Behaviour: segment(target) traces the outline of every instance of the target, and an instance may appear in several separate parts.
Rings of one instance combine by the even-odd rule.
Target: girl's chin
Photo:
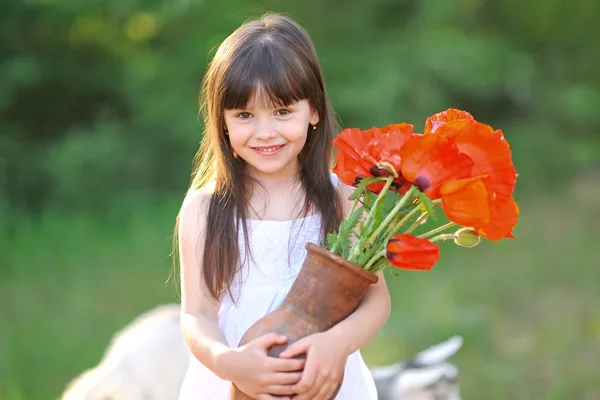
[[[297,175],[298,171],[298,164],[297,159],[295,161],[284,163],[285,162],[269,163],[248,163],[251,169],[251,173],[257,177],[276,177],[293,176]]]

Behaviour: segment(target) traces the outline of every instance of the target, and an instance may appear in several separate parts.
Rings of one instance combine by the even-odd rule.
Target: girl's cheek
[[[234,130],[230,130],[230,140],[233,144],[242,145],[249,141],[252,136],[252,128],[249,124],[241,126],[241,125],[236,126]]]

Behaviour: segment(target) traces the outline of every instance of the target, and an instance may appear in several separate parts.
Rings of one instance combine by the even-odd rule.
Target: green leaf
[[[386,194],[383,198],[379,200],[379,202],[375,201],[371,209],[372,214],[372,218],[366,220],[364,224],[367,232],[371,232],[375,230],[378,225],[384,220],[386,215],[385,203],[384,199],[389,195]]]
[[[334,246],[338,239],[338,236],[336,232],[335,231],[327,234],[326,241],[329,248],[330,249],[334,248]]]
[[[419,196],[420,204],[424,207],[428,214],[434,221],[438,220],[434,210],[434,206],[430,198],[424,193],[420,193]]]
[[[397,203],[402,197],[401,195],[396,192],[390,191],[389,191],[386,195],[383,200],[383,207],[386,215],[389,214]]]
[[[350,241],[348,240],[341,243],[341,249],[340,254],[343,258],[347,260],[349,256],[350,250]]]
[[[373,192],[367,190],[364,194],[362,201],[362,204],[365,209],[367,213],[372,209],[373,205],[377,198],[377,194],[376,196]]]
[[[357,264],[363,266],[367,264],[372,258],[373,257],[377,257],[377,253],[383,249],[385,248],[385,244],[382,246],[381,240],[377,240],[374,244],[370,246],[365,250],[361,253],[357,260]]]
[[[363,214],[364,208],[361,206],[356,209],[341,222],[339,229],[339,233],[337,237],[338,246],[340,247],[341,251],[340,255],[346,259],[348,259],[350,247],[350,239]]]
[[[380,177],[367,177],[362,179],[348,199],[351,200],[355,200],[359,199],[364,192],[369,192],[371,191],[367,189],[367,186],[373,183],[386,180]]]

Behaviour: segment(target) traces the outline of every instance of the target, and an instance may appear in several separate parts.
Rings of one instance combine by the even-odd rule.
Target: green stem
[[[442,232],[447,229],[456,225],[456,223],[452,222],[450,222],[446,224],[427,232],[418,236],[420,238],[426,238],[431,236],[432,235]]]
[[[382,251],[374,255],[367,263],[364,268],[367,270],[369,270],[371,266],[377,262],[381,257],[385,257],[387,253],[386,251],[388,250],[384,249]]]
[[[416,214],[420,211],[418,208],[414,208],[402,218],[395,224],[394,224],[388,232],[387,235],[390,236],[394,235],[402,226]]]
[[[386,256],[379,258],[371,270],[371,272],[375,274],[379,272],[384,270],[389,264],[388,265],[387,254]]]
[[[404,196],[398,201],[394,207],[382,222],[372,234],[368,238],[366,243],[363,248],[365,248],[372,244],[383,230],[394,218],[399,211],[406,206],[413,197],[415,192],[419,190],[416,186],[412,186]],[[401,222],[406,220],[406,215],[401,221]]]
[[[422,213],[415,221],[404,233],[410,234],[413,231],[424,222],[429,214],[426,210],[425,212]]]
[[[388,233],[388,235],[392,235],[399,230],[402,226],[416,214],[420,211],[420,208],[414,208],[406,215],[392,227]],[[426,210],[404,233],[410,233],[419,225],[423,218],[430,214]],[[434,207],[438,205],[441,202],[435,199],[432,203]]]
[[[366,218],[365,219],[365,223],[369,223],[374,217],[375,210],[376,210],[378,206],[383,200],[383,199],[389,190],[393,182],[393,176],[391,176],[386,179],[386,182],[383,189],[382,190],[378,195],[373,205]]]
[[[393,182],[394,177],[391,176],[386,179],[385,187],[382,190],[378,195],[366,218],[361,224],[361,225],[369,223],[374,217],[375,212],[379,204],[383,199],[387,193]],[[360,246],[360,240],[356,240],[351,249],[349,256],[349,261],[353,262],[360,252],[364,247]]]
[[[451,240],[455,239],[457,235],[453,234],[441,234],[437,236],[430,239],[430,242],[433,243],[440,241]]]

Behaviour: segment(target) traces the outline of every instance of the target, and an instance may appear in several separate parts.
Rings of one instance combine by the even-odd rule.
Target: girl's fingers
[[[255,339],[254,342],[257,346],[267,349],[275,345],[283,344],[289,340],[285,336],[275,333],[269,333]]]
[[[282,352],[278,355],[282,358],[291,358],[303,354],[307,352],[310,346],[310,341],[305,339],[301,339],[296,342],[290,345]]]
[[[319,392],[316,397],[318,399],[326,400],[330,400],[338,386],[337,382],[335,383],[329,383],[325,384]]]
[[[287,359],[271,357],[269,361],[270,364],[269,367],[272,371],[281,372],[291,372],[300,371],[304,368],[305,364],[305,359]]]
[[[318,381],[313,381],[307,388],[306,390],[296,397],[295,396],[294,400],[314,400],[315,396],[318,391],[320,387],[318,383]]]
[[[331,381],[329,375],[320,374],[315,377],[314,382],[309,390],[304,394],[303,394],[301,399],[299,398],[298,400],[304,399],[305,395],[307,400],[312,400],[316,399],[323,400],[329,400],[329,398],[322,397],[329,389],[331,385]]]
[[[328,390],[330,384],[328,379],[326,378],[328,377],[320,376],[322,377],[318,377],[310,391],[311,394],[310,399],[314,399],[316,398],[326,400],[330,400],[323,397],[319,397],[324,394],[324,392]]]
[[[301,380],[297,384],[292,387],[293,392],[299,395],[293,399],[297,400],[311,400],[312,398],[309,394],[315,382],[315,372],[312,367],[308,367],[303,371]]]
[[[268,394],[262,394],[257,396],[256,400],[291,400],[291,398],[289,397],[285,397],[275,396]]]
[[[273,384],[263,389],[271,395],[277,395],[277,400],[281,400],[279,396],[291,396],[294,394],[292,390],[292,386],[290,385],[281,385]]]
[[[302,376],[302,372],[286,372],[282,373],[277,373],[273,374],[271,381],[273,385],[287,385],[290,391],[283,394],[290,394],[294,393],[291,390],[293,385],[297,384],[301,380]]]

